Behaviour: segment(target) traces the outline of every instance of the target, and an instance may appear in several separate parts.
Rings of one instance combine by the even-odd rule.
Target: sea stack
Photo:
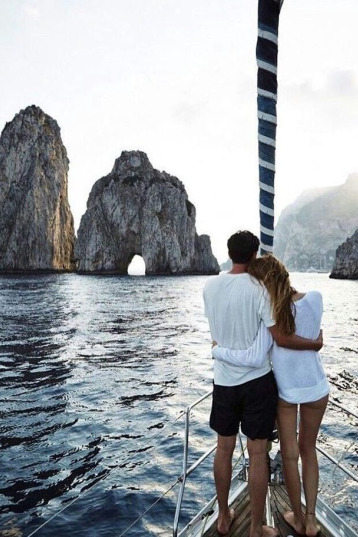
[[[68,201],[68,172],[69,162],[66,151],[61,139],[60,129],[56,121],[46,114],[38,106],[29,106],[17,114],[11,122],[7,123],[1,135],[0,142],[0,271],[6,272],[69,271],[74,269],[73,254],[75,238],[73,220]]]
[[[206,235],[198,236],[195,227],[196,210],[194,206],[189,200],[183,184],[177,178],[154,169],[145,153],[138,151],[124,151],[116,161],[110,174],[100,179],[94,184],[87,203],[87,210],[81,220],[75,251],[79,271],[86,273],[111,273],[127,275],[128,267],[134,255],[142,256],[145,263],[147,275],[217,274],[220,268],[211,250],[210,238]]]
[[[351,279],[358,280],[358,228],[352,237],[348,238],[344,243],[337,248],[335,261],[330,277],[334,279]]]

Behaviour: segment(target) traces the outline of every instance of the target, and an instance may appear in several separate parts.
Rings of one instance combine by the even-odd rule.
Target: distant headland
[[[344,184],[335,187],[307,190],[300,195],[295,202],[284,209],[275,228],[274,254],[281,259],[290,271],[311,272],[332,272],[332,277],[355,279],[358,269],[358,249],[352,246],[357,243],[358,215],[358,173],[350,175]],[[348,245],[343,248],[341,244],[353,235],[352,239],[348,240]]]
[[[339,246],[337,250],[333,268],[329,278],[336,279],[358,279],[358,228],[352,237],[348,238],[343,244]]]

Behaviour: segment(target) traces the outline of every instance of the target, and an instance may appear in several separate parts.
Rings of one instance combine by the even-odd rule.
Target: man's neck
[[[229,272],[229,274],[239,274],[246,273],[247,271],[248,265],[247,263],[243,264],[232,263],[232,268]]]

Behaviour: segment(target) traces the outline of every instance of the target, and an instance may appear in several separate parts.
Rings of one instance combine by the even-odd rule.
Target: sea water
[[[0,536],[77,537],[171,535],[178,487],[176,483],[182,471],[184,409],[212,388],[212,363],[207,322],[203,314],[202,289],[208,277],[118,277],[65,275],[0,276],[1,331],[0,336],[0,442]],[[323,322],[324,342],[322,360],[332,387],[331,398],[357,413],[358,390],[357,373],[358,282],[330,280],[327,274],[292,274],[292,282],[299,291],[317,289],[323,293],[325,310]],[[358,474],[357,420],[330,406],[325,416],[320,435],[322,446],[353,472]],[[358,529],[356,518],[358,503],[357,483],[321,460],[321,494],[346,521]],[[181,522],[186,522],[213,494],[212,459],[188,480]],[[216,441],[208,426],[210,399],[194,412],[190,439],[189,462],[193,461]]]

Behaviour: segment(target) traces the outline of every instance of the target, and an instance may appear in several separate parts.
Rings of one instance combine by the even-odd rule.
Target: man
[[[242,432],[247,436],[247,445],[250,461],[248,482],[251,507],[250,537],[273,537],[279,535],[275,529],[262,524],[268,483],[267,452],[267,441],[274,427],[276,415],[277,390],[268,355],[266,360],[260,368],[234,366],[218,360],[214,360],[214,385],[210,427],[217,432],[217,448],[214,463],[214,474],[219,506],[218,531],[219,535],[226,535],[234,516],[233,510],[229,509],[228,500],[232,469],[232,457],[240,424]],[[237,349],[246,349],[251,346],[258,331],[259,325],[262,320],[278,344],[289,348],[319,350],[322,346],[322,340],[313,341],[303,339],[296,336],[284,336],[279,333],[272,318],[270,304],[266,290],[262,285],[258,285],[247,272],[248,263],[257,256],[259,245],[259,239],[249,231],[240,231],[231,236],[228,241],[228,252],[233,264],[231,271],[209,279],[204,288],[205,313],[208,318],[212,339],[222,346]]]

